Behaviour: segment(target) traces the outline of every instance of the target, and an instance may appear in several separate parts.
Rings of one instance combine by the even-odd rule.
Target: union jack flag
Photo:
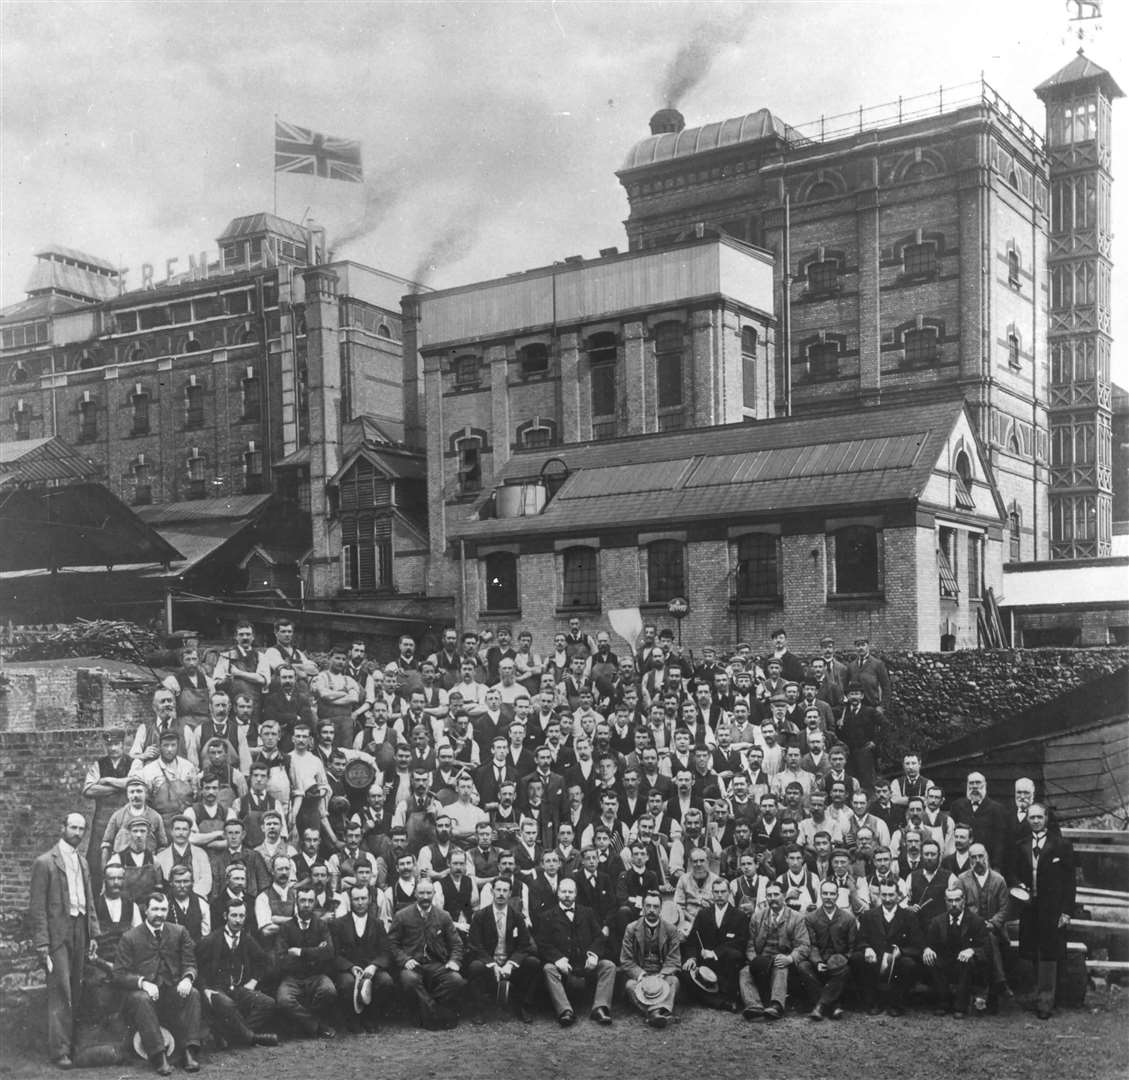
[[[276,119],[275,171],[315,175],[320,177],[351,182],[363,182],[360,142],[326,135]]]

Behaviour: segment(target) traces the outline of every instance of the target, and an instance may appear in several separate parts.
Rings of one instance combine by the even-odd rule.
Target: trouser
[[[1002,931],[990,926],[988,935],[990,951],[990,981],[993,986],[997,986],[1006,982],[1006,974],[1003,960],[1004,940]]]
[[[400,973],[400,982],[405,993],[414,995],[421,1007],[426,1010],[437,1002],[448,1008],[456,1009],[456,1000],[464,991],[466,984],[462,976],[439,962],[430,961],[418,964],[413,970],[402,969]]]
[[[316,975],[301,977],[287,975],[279,983],[276,995],[277,1010],[296,1026],[300,1033],[310,1037],[318,1031],[318,1017],[328,1016],[336,1000],[336,992],[332,982],[327,975]]]
[[[801,960],[796,966],[797,972],[804,986],[812,1006],[827,1009],[837,1006],[843,995],[849,975],[849,968],[844,966],[835,972],[821,971],[809,960]]]
[[[666,992],[663,998],[655,1002],[648,1004],[641,1003],[634,992],[637,981],[629,978],[625,984],[625,991],[629,999],[639,1011],[647,1015],[659,1010],[673,1012],[679,986],[679,979],[677,975],[664,975],[663,980],[666,985]]]
[[[767,989],[770,1002],[783,1009],[786,1002],[788,981],[790,966],[775,966],[776,954],[756,956],[739,974],[739,985],[742,1002],[745,1007],[763,1007],[762,994]]]
[[[162,1024],[172,1032],[180,1049],[198,1049],[201,1042],[201,1005],[199,992],[194,986],[185,997],[180,997],[174,985],[160,985],[157,1002],[152,1001],[146,992],[140,989],[129,992],[125,1000],[125,1012],[128,1020],[140,1034],[142,1047],[146,1055],[151,1057],[164,1051],[165,1047],[161,1029]]]
[[[974,983],[982,983],[984,979],[983,965],[974,960],[966,964],[954,959],[946,962],[940,959],[928,971],[936,1004],[942,1007],[950,1007],[959,1013],[969,1011],[972,990]]]
[[[257,989],[253,990],[243,986],[236,986],[225,992],[219,991],[205,992],[204,996],[210,1016],[213,1032],[229,1043],[248,1046],[253,1045],[255,1035],[265,1030],[274,1016],[276,1006],[274,1000]]]
[[[1058,962],[1053,960],[1049,961],[1040,958],[1037,965],[1037,976],[1036,993],[1037,1007],[1041,1010],[1051,1011],[1054,1007],[1057,987],[1057,974]]]
[[[909,991],[920,977],[921,965],[917,960],[900,954],[893,964],[891,978],[882,978],[879,973],[880,967],[879,960],[868,964],[860,953],[851,957],[850,965],[864,1005],[870,1007],[876,1004],[881,995],[888,1005],[901,1007]]]
[[[372,1000],[367,1006],[363,1006],[360,1017],[367,1022],[373,1022],[379,1016],[387,1013],[394,993],[394,983],[388,971],[378,968],[371,979]],[[357,980],[354,971],[337,972],[335,982],[339,1006],[348,1018],[353,1016],[354,987]]]
[[[541,965],[535,957],[526,955],[509,977],[509,999],[511,1004],[516,1007],[523,1005],[527,1000],[536,980]],[[499,981],[496,970],[489,969],[484,961],[474,960],[468,966],[467,983],[483,996],[494,996],[497,990]]]
[[[74,1030],[74,1008],[81,998],[84,964],[88,949],[87,930],[87,916],[79,915],[68,920],[67,938],[48,952],[53,968],[47,976],[48,1006],[48,1048],[50,1059],[55,1060],[65,1055],[71,1056]]]
[[[593,1008],[610,1008],[615,985],[616,967],[610,960],[600,959],[592,970],[574,967],[569,975],[565,976],[555,963],[547,963],[543,965],[544,982],[553,1008],[557,1016],[572,1009],[565,980],[585,983],[594,987]]]
[[[876,777],[876,763],[874,751],[870,749],[855,749],[850,751],[850,756],[853,766],[853,773],[868,794],[873,794]]]

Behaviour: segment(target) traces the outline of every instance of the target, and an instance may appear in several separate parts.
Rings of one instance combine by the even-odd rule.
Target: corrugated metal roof
[[[117,274],[119,269],[109,261],[59,244],[49,244],[39,251],[35,253],[37,258],[47,258],[51,256],[57,256],[77,262],[83,263],[95,268],[108,271]]]
[[[116,296],[118,292],[117,279],[89,270],[45,259],[38,259],[24,290],[29,293],[52,291],[61,291],[101,301]]]
[[[278,235],[304,245],[307,239],[307,235],[300,225],[267,212],[261,212],[233,219],[218,238],[218,242],[267,233]]]
[[[138,516],[151,525],[163,529],[167,525],[180,522],[237,520],[252,517],[270,501],[273,496],[269,493],[254,495],[236,495],[219,498],[192,500],[141,507],[137,509]]]
[[[0,322],[5,324],[28,321],[91,306],[87,303],[78,299],[51,294],[33,296],[6,307],[0,313]]]
[[[496,479],[496,484],[538,478],[542,465],[551,457],[563,459],[570,471],[567,479],[539,516],[464,521],[450,524],[452,537],[480,538],[583,531],[744,516],[911,502],[920,494],[964,406],[959,400],[918,405],[877,408],[845,416],[798,418],[555,448],[514,456]]]
[[[87,480],[99,476],[99,468],[62,440],[54,436],[29,440],[0,443],[0,484],[42,484],[54,481]]]

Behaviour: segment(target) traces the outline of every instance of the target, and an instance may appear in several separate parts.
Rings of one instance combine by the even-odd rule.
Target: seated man
[[[979,915],[987,924],[990,963],[989,988],[986,1003],[988,1013],[998,1013],[999,997],[1010,995],[1003,963],[1003,955],[1008,943],[1007,923],[1010,916],[1010,898],[1006,882],[1002,875],[989,867],[986,846],[976,842],[970,849],[971,868],[959,876],[958,880],[966,895],[966,909]]]
[[[826,881],[820,885],[820,906],[805,916],[810,945],[810,955],[796,966],[814,1006],[808,1016],[815,1022],[826,1018],[839,1019],[844,1014],[840,1003],[849,973],[848,961],[855,948],[857,921],[853,915],[838,905],[838,887],[834,882]]]
[[[918,920],[915,914],[900,906],[900,893],[895,885],[888,883],[880,886],[880,906],[861,912],[855,950],[850,959],[854,979],[869,1015],[876,1015],[883,1011],[883,997],[888,1014],[896,1017],[904,1014],[904,998],[920,974],[920,960],[923,944]]]
[[[511,882],[497,878],[493,884],[491,905],[476,912],[471,920],[468,944],[469,965],[467,978],[472,987],[485,988],[490,995],[506,995],[513,1010],[524,1023],[533,1023],[527,1008],[527,1001],[540,968],[525,920],[509,906]]]
[[[745,961],[749,918],[730,902],[729,883],[722,877],[713,877],[711,903],[698,909],[689,933],[682,943],[683,970],[691,980],[691,986],[704,992],[698,996],[707,1004],[716,1004],[723,1008],[736,1009],[739,972]],[[712,968],[717,979],[716,993],[710,993],[695,976],[701,966]]]
[[[642,917],[628,925],[624,934],[620,956],[620,969],[626,977],[625,990],[630,999],[645,1016],[647,1024],[656,1028],[665,1028],[672,1017],[679,985],[678,974],[681,965],[679,951],[680,937],[677,928],[661,919],[662,899],[657,891],[651,890],[643,896]],[[666,986],[653,995],[650,991],[651,980],[640,986],[648,976],[658,976]]]
[[[272,1046],[278,1043],[277,1035],[264,1030],[273,1021],[276,1001],[257,988],[269,969],[268,956],[251,934],[245,932],[247,905],[245,900],[239,899],[228,904],[223,925],[204,937],[197,950],[199,965],[199,986],[209,1013],[213,1036],[227,1044]]]
[[[358,1017],[347,1025],[355,1030],[357,1026],[367,1032],[375,1031],[377,1017],[387,1012],[394,990],[391,974],[392,958],[387,934],[381,920],[373,909],[371,890],[365,883],[356,883],[349,890],[350,912],[334,921],[331,931],[335,952],[335,982],[340,1008],[345,1015]]]
[[[336,1000],[334,986],[328,975],[333,969],[334,953],[328,926],[315,912],[315,889],[311,886],[299,886],[295,891],[295,913],[293,919],[281,924],[277,935],[279,967],[282,976],[276,995],[278,1010],[300,1035],[333,1038],[336,1032],[326,1021]]]
[[[546,988],[560,1025],[566,1028],[575,1022],[575,1011],[569,997],[569,981],[579,981],[595,984],[591,1018],[604,1025],[612,1024],[611,1004],[616,972],[615,965],[604,956],[606,941],[597,918],[590,908],[577,905],[577,885],[572,879],[564,878],[558,884],[557,905],[543,910],[534,930],[540,951]]]
[[[745,1020],[753,1020],[762,1016],[770,1020],[782,1019],[785,1009],[789,970],[808,958],[810,951],[808,931],[803,916],[785,905],[783,889],[778,881],[771,881],[764,887],[765,904],[756,910],[750,920],[746,954],[748,966],[741,971],[739,980]],[[763,993],[767,989],[770,1005],[763,1006]]]
[[[988,934],[985,922],[979,915],[965,910],[965,890],[958,884],[947,889],[945,895],[946,910],[930,921],[927,933],[927,944],[922,957],[933,986],[937,1016],[952,1012],[957,1019],[968,1016],[973,985],[980,986],[986,982],[989,955]]]
[[[169,900],[160,892],[151,892],[144,900],[143,923],[121,934],[114,969],[114,984],[126,992],[125,1011],[128,1019],[140,1034],[142,1048],[161,1077],[171,1074],[161,1029],[162,1023],[171,1029],[182,1051],[185,1071],[194,1072],[199,1070],[197,1056],[201,1042],[201,1008],[200,997],[195,985],[198,973],[194,943],[184,927],[166,924]]]
[[[400,970],[400,982],[404,991],[413,995],[418,1003],[421,1023],[425,1026],[456,1026],[458,1019],[458,1006],[465,988],[465,981],[460,973],[464,952],[463,942],[450,916],[433,904],[435,885],[429,880],[420,880],[415,887],[413,902],[397,911],[392,918],[389,939],[393,958]]]

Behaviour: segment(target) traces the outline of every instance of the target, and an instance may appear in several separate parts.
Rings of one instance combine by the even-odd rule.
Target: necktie
[[[1036,838],[1033,843],[1033,856],[1036,860],[1040,857],[1043,844],[1042,838]]]

